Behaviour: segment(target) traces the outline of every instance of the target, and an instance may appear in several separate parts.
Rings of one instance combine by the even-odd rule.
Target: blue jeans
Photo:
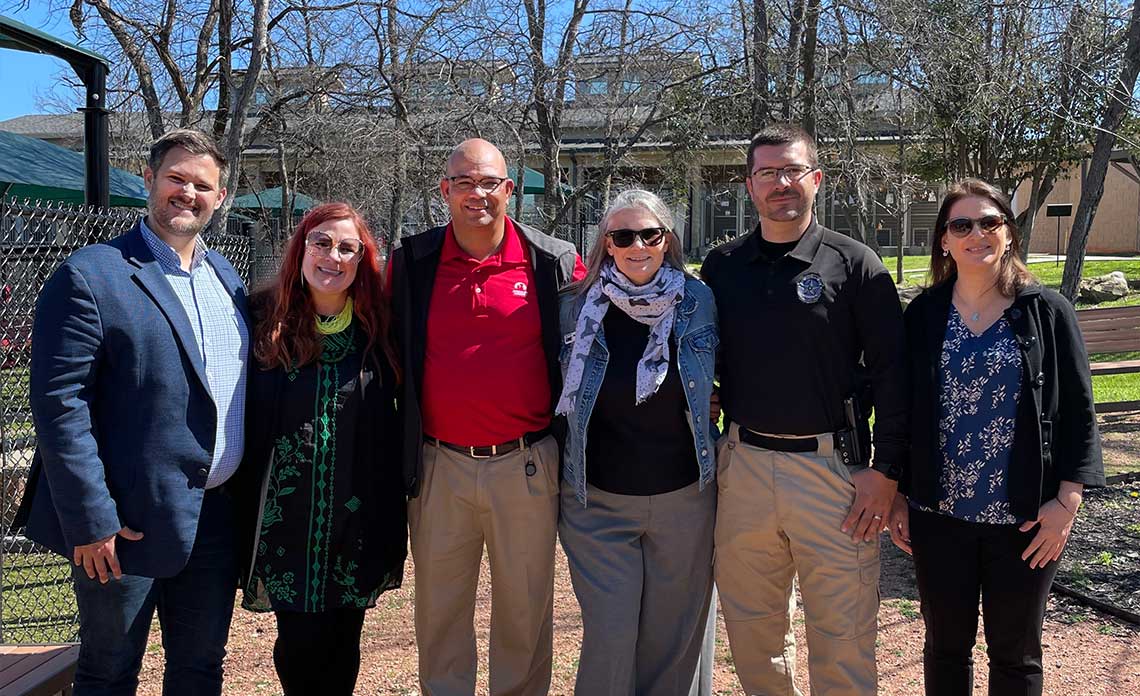
[[[135,694],[152,618],[157,609],[166,661],[163,685],[163,696],[207,696],[221,693],[223,661],[233,610],[237,579],[231,500],[223,493],[213,488],[205,493],[194,546],[186,566],[174,577],[158,579],[127,575],[104,584],[88,578],[82,567],[72,567],[80,618],[80,650],[74,683],[74,696],[114,696]]]

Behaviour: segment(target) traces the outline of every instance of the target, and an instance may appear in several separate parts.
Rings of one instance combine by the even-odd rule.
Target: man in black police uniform
[[[820,226],[813,217],[813,202],[822,179],[813,138],[797,126],[772,125],[757,133],[749,146],[747,188],[761,221],[752,233],[711,251],[701,271],[716,296],[720,323],[720,397],[731,426],[719,446],[715,573],[737,673],[748,694],[800,694],[794,687],[793,578],[798,573],[805,614],[812,696],[876,694],[875,658],[879,568],[879,540],[908,447],[902,315],[894,284],[882,263],[867,246]],[[858,443],[858,424],[872,405],[855,403],[863,376],[869,379],[875,412],[874,463],[869,466],[866,443]]]

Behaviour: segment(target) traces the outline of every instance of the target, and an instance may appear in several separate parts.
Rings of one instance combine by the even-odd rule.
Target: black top
[[[343,607],[360,608],[372,606],[379,593],[400,586],[407,549],[406,502],[400,465],[398,427],[394,405],[395,375],[381,354],[365,351],[366,340],[356,320],[343,332],[323,337],[323,352],[317,361],[288,371],[278,366],[268,370],[251,363],[248,390],[249,403],[262,405],[247,412],[245,459],[233,480],[244,605],[247,609],[313,612]]]
[[[758,252],[765,261],[774,262],[793,250],[799,243],[799,239],[788,242],[773,242],[758,236],[756,240],[757,248]]]
[[[1021,290],[1004,314],[1020,348],[1022,360],[1021,380],[1008,475],[1008,488],[1011,512],[1022,519],[1036,519],[1041,502],[1056,496],[1061,480],[1100,487],[1105,481],[1087,356],[1073,306],[1056,292],[1036,285]],[[954,278],[924,292],[909,304],[905,316],[909,360],[912,448],[899,488],[914,502],[930,507],[936,506],[941,488],[942,460],[939,441],[939,369],[950,310]]]
[[[907,455],[907,405],[902,314],[894,283],[879,258],[862,243],[812,223],[791,251],[772,260],[763,253],[760,229],[711,251],[703,264],[702,275],[716,297],[720,328],[720,396],[726,415],[746,428],[770,434],[803,435],[832,432],[846,427],[843,399],[854,393],[863,374],[873,390],[875,466],[881,469],[901,466]]]
[[[636,366],[646,347],[649,335],[649,326],[638,322],[612,305],[602,321],[605,340],[610,354],[603,381],[588,426],[586,456],[587,483],[606,492],[625,495],[656,495],[678,490],[697,481],[699,474],[692,431],[686,413],[688,408],[679,375],[676,340],[670,337],[670,361],[666,378],[657,391],[641,404],[635,404]]]

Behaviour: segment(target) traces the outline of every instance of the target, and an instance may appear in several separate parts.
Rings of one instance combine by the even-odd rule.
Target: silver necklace
[[[969,320],[975,323],[980,320],[981,311],[980,309],[972,312],[969,316]],[[996,283],[989,288],[978,297],[978,302],[982,301],[991,289],[992,290],[996,285]],[[954,294],[957,295],[959,301],[963,304],[965,303],[960,292],[959,293],[956,288]]]

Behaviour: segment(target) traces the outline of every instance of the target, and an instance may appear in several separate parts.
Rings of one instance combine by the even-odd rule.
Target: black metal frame
[[[12,50],[21,50],[55,56],[68,62],[86,87],[86,105],[78,110],[84,112],[85,190],[86,205],[107,208],[110,202],[109,111],[106,107],[106,81],[109,65],[105,59],[31,32],[24,25],[0,16],[0,23],[4,34],[12,38],[17,44]]]

